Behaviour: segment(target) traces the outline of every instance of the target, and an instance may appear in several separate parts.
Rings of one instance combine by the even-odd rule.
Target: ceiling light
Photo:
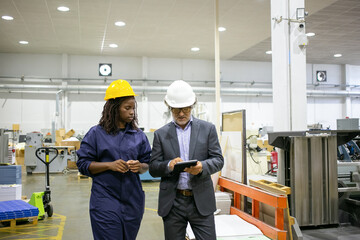
[[[192,46],[191,51],[196,52],[200,50],[201,49],[197,47],[193,47]]]
[[[109,47],[113,48],[117,48],[119,46],[116,44],[109,44]]]
[[[19,43],[25,45],[29,43],[28,41],[19,41]]]
[[[334,57],[339,58],[337,57],[342,57],[342,54],[334,54]]]
[[[7,20],[12,20],[15,19],[11,16],[2,16],[2,19]]]
[[[218,30],[220,32],[226,31],[226,28],[224,27],[219,27]]]
[[[311,37],[316,35],[316,34],[312,32],[310,32],[305,34],[309,37]]]
[[[64,6],[61,6],[56,9],[59,11],[65,12],[69,11],[69,8]]]
[[[266,54],[271,55],[273,53],[271,52],[273,51],[269,50],[265,52]]]
[[[124,26],[126,25],[126,23],[121,21],[120,21],[119,21],[115,22],[116,27],[117,26],[121,26],[119,27]]]

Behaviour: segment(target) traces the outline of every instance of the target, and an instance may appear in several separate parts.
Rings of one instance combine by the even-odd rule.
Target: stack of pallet
[[[0,201],[17,200],[21,199],[22,189],[21,180],[22,182],[21,175],[21,166],[17,165],[6,165],[4,166],[0,166]]]
[[[33,222],[33,224],[37,224],[37,221],[39,212],[38,208],[31,205],[21,200],[13,200],[11,201],[4,201],[0,202],[0,222],[10,222],[10,226],[13,227],[16,225],[16,221],[19,220],[28,220]]]

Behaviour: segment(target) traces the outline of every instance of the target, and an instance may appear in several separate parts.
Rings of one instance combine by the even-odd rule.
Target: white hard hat
[[[167,104],[171,107],[174,108],[181,108],[191,106],[196,102],[196,96],[192,88],[189,84],[182,80],[176,80],[168,87],[167,92],[167,93],[164,99]]]

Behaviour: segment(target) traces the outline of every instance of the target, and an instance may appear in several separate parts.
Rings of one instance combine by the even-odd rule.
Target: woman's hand
[[[129,169],[129,170],[135,173],[139,172],[141,167],[141,163],[137,160],[129,160],[127,161],[127,165]]]
[[[112,162],[111,161],[110,167],[109,165],[110,170],[119,172],[124,173],[128,171],[129,169],[128,165],[124,160],[120,159],[117,160]]]

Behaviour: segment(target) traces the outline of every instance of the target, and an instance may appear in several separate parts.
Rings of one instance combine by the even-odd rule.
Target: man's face
[[[186,125],[189,121],[191,117],[191,114],[192,106],[188,106],[190,107],[178,108],[171,108],[172,115],[174,120],[178,125],[184,129]]]

